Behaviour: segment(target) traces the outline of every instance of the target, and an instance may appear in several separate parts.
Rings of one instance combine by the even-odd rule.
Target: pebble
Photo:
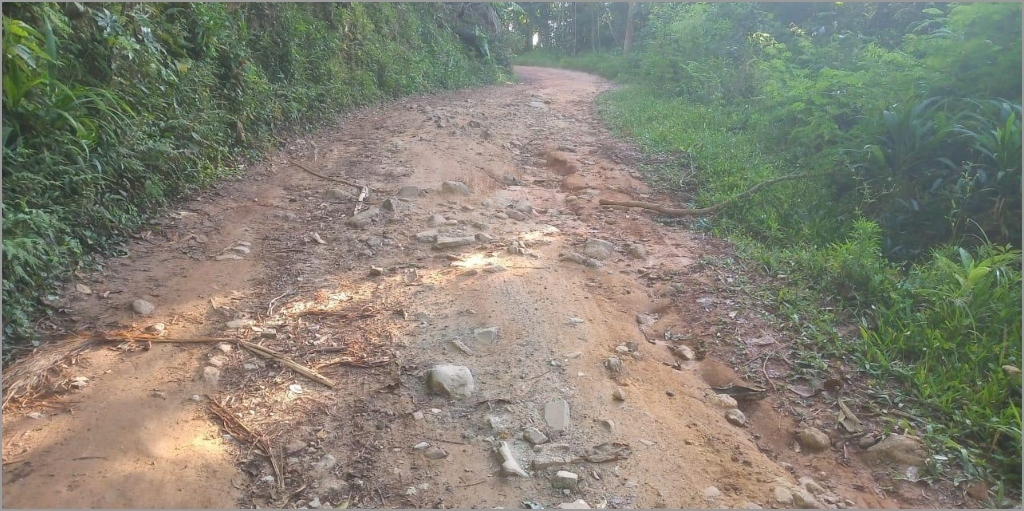
[[[877,438],[872,435],[866,435],[861,437],[858,442],[858,446],[862,449],[867,449],[874,445],[877,441]]]
[[[668,389],[670,390],[666,390],[666,395],[669,397],[673,397],[677,394],[676,393],[674,390]]]
[[[563,399],[557,399],[546,403],[544,411],[544,419],[550,429],[560,432],[564,431],[568,428],[570,419],[569,404]]]
[[[527,200],[519,200],[515,205],[515,210],[528,215],[534,213],[534,208],[532,204]]]
[[[412,413],[414,420],[415,420],[419,421],[424,419],[424,413],[421,411],[416,411]]]
[[[619,373],[622,369],[622,364],[621,360],[617,357],[608,357],[604,363],[605,367],[610,371],[614,373]]]
[[[385,271],[384,268],[371,266],[369,274],[372,276],[379,276],[383,275]]]
[[[393,212],[397,211],[401,208],[400,201],[393,198],[389,198],[382,203],[381,207],[384,211]]]
[[[429,443],[424,441],[417,444],[413,446],[414,449],[419,450],[426,450],[430,445]]]
[[[584,255],[593,259],[602,260],[608,259],[612,254],[614,250],[614,245],[608,241],[592,238],[587,240],[583,251]]]
[[[774,488],[773,497],[776,502],[785,506],[792,505],[794,501],[792,493],[785,487],[780,485]]]
[[[254,363],[248,362],[243,364],[243,368],[246,370],[254,370],[258,369],[258,366]]]
[[[562,503],[557,506],[557,509],[591,509],[585,500],[579,499],[573,502]]]
[[[432,243],[436,241],[438,237],[438,231],[434,230],[430,230],[421,232],[415,234],[414,237],[418,242],[428,243]]]
[[[232,351],[234,347],[230,344],[226,343],[222,343],[217,346],[217,347],[220,351],[224,353],[228,353]]]
[[[306,443],[300,440],[295,440],[288,443],[285,447],[285,454],[293,454],[302,450],[307,447]]]
[[[349,199],[349,194],[345,191],[339,188],[331,188],[324,191],[324,197],[330,200],[335,201],[343,201]]]
[[[428,225],[433,226],[439,226],[444,225],[447,221],[444,216],[437,214],[433,214],[428,219]]]
[[[484,243],[492,241],[496,238],[486,233],[481,232],[474,235],[476,241]]]
[[[166,325],[163,323],[155,323],[145,328],[146,332],[151,334],[160,335],[164,333],[166,329]]]
[[[528,216],[520,211],[514,210],[509,210],[505,213],[508,218],[519,221],[527,220]]]
[[[734,425],[741,427],[745,426],[747,420],[745,414],[741,410],[737,409],[731,409],[727,411],[725,416],[728,422]]]
[[[797,432],[797,438],[801,446],[809,452],[820,452],[828,449],[831,445],[831,440],[825,433],[816,428],[808,427]]]
[[[321,507],[322,504],[319,498],[320,497],[314,497],[308,504],[309,508],[313,509],[317,509]]]
[[[228,362],[228,358],[224,355],[214,355],[209,358],[208,363],[212,366],[216,368],[220,368],[224,366]]]
[[[578,474],[564,470],[560,470],[552,477],[551,482],[553,488],[560,489],[567,489],[571,490],[576,489],[579,481],[579,477]]]
[[[33,419],[41,419],[45,416],[42,413],[38,412],[33,412],[28,414],[28,418],[29,417]]]
[[[145,300],[137,299],[132,302],[132,308],[135,313],[142,315],[149,315],[153,313],[155,309],[155,305]]]
[[[402,198],[414,198],[420,196],[422,192],[419,188],[415,186],[408,185],[400,188],[396,194],[397,197]]]
[[[205,382],[212,385],[216,385],[219,381],[221,374],[219,369],[215,367],[211,366],[206,366],[203,370],[202,376]]]
[[[820,494],[825,493],[825,489],[811,478],[806,476],[798,479],[798,483],[810,493],[816,495]]]
[[[348,225],[358,228],[364,228],[369,225],[380,215],[381,211],[379,207],[374,206],[349,218],[345,223]]]
[[[613,398],[616,400],[621,401],[625,401],[626,399],[626,394],[624,390],[620,387],[617,387],[613,393]]]
[[[716,486],[710,486],[706,488],[703,491],[705,499],[709,501],[713,501],[721,497],[722,493]]]
[[[696,356],[693,350],[689,346],[683,345],[679,345],[670,348],[673,353],[674,354],[685,361],[692,361],[696,359]]]
[[[911,435],[904,435],[892,434],[867,450],[868,457],[875,459],[887,461],[903,465],[922,466],[927,458],[927,451],[919,438]]]

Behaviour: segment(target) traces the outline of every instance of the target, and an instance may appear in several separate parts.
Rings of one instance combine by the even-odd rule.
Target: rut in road
[[[781,339],[757,304],[737,289],[739,276],[715,261],[729,257],[728,244],[698,233],[657,224],[646,212],[600,208],[598,200],[647,200],[653,197],[634,167],[638,153],[608,135],[593,114],[593,98],[611,85],[583,73],[518,67],[523,83],[403,100],[349,114],[333,129],[291,144],[243,177],[223,183],[165,217],[123,257],[88,279],[93,295],[69,294],[67,328],[78,330],[144,329],[159,321],[171,337],[207,335],[245,340],[271,348],[339,384],[332,390],[230,343],[199,346],[164,344],[90,351],[65,374],[89,378],[85,388],[4,415],[4,497],[13,507],[427,507],[520,508],[526,502],[551,507],[584,500],[590,507],[884,507],[928,503],[915,491],[881,490],[870,467],[842,447],[815,454],[793,452],[793,429],[804,426],[776,406],[776,396],[738,405],[747,417],[744,427],[728,422],[723,402],[709,387],[753,383],[742,378],[752,367],[733,368],[712,358],[680,363],[669,348],[675,340],[711,354],[738,339]],[[473,373],[473,391],[465,400],[428,392],[427,372],[439,363],[464,366]],[[273,459],[226,431],[207,409],[208,397],[270,444]],[[369,186],[377,191],[360,203],[358,189],[309,175],[291,160],[320,174]],[[529,478],[503,473],[498,447],[503,441]],[[141,298],[157,306],[152,316],[134,316],[127,304]]]

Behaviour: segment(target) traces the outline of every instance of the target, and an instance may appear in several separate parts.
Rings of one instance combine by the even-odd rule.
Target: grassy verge
[[[872,376],[874,407],[924,419],[891,421],[890,430],[922,434],[934,451],[921,475],[926,478],[981,479],[996,483],[993,505],[1001,505],[1002,494],[1019,495],[1021,479],[1021,404],[1019,375],[1003,366],[1021,366],[1021,287],[1020,252],[988,244],[970,252],[957,247],[941,247],[912,266],[897,266],[882,256],[882,231],[853,208],[829,204],[834,196],[831,172],[821,169],[828,161],[794,160],[773,147],[755,132],[737,128],[750,113],[727,105],[704,105],[664,95],[641,84],[607,93],[599,99],[599,109],[610,127],[648,152],[686,154],[685,165],[647,170],[655,183],[672,189],[685,173],[696,186],[695,205],[706,206],[724,200],[761,181],[798,170],[818,177],[778,184],[711,219],[701,219],[696,223],[736,242],[740,256],[777,280],[778,285],[758,291],[778,312],[779,319],[801,333],[796,346],[804,372],[824,370],[830,361],[840,360]],[[577,60],[532,54],[516,63],[562,66],[613,77],[620,75],[625,64],[622,58],[603,64],[596,55]],[[838,325],[858,323],[860,335],[853,339],[840,336]]]

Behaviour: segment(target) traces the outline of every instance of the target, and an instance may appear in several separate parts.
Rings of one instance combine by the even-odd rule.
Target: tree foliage
[[[5,361],[13,344],[33,336],[33,320],[53,302],[46,297],[60,281],[93,255],[117,249],[117,242],[163,205],[240,167],[239,163],[271,149],[291,131],[307,130],[330,123],[339,112],[388,98],[495,81],[506,75],[515,34],[488,19],[484,10],[447,4],[327,3],[8,3],[3,3],[3,328]],[[457,31],[479,31],[488,41],[486,53],[460,40]]]

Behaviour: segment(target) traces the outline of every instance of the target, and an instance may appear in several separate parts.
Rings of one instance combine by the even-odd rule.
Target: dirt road
[[[636,171],[637,153],[609,136],[594,116],[593,98],[611,85],[581,73],[519,67],[522,83],[403,100],[353,113],[315,137],[292,141],[276,155],[160,219],[101,273],[82,277],[92,294],[69,291],[67,327],[77,331],[139,330],[163,322],[168,338],[212,336],[251,341],[270,348],[337,383],[333,390],[233,343],[110,345],[85,352],[63,375],[89,378],[82,388],[4,413],[3,503],[9,507],[427,507],[522,508],[525,502],[552,507],[582,499],[591,507],[882,507],[936,503],[876,477],[888,469],[867,466],[854,443],[834,437],[832,448],[817,454],[795,452],[793,430],[808,425],[827,426],[828,407],[805,406],[800,424],[778,394],[738,406],[747,415],[744,426],[733,425],[712,386],[759,382],[762,366],[770,376],[777,361],[734,368],[714,358],[746,343],[760,351],[781,345],[788,334],[773,330],[760,306],[740,290],[744,277],[730,266],[728,244],[682,228],[660,225],[647,213],[599,208],[598,199],[642,199],[651,195]],[[465,399],[428,391],[428,372],[440,363],[467,367],[474,387]],[[235,427],[210,414],[208,397],[272,447],[274,464]],[[497,451],[503,441],[528,478],[508,474]],[[682,362],[669,348],[680,343],[695,349],[700,360]],[[361,204],[359,188],[312,175],[291,162],[323,176],[373,188]],[[156,305],[148,317],[131,311],[136,298]]]

